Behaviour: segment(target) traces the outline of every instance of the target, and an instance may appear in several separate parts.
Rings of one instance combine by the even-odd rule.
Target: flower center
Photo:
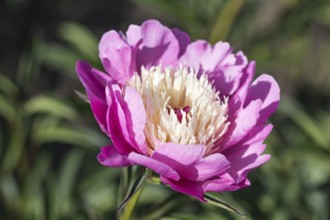
[[[180,144],[204,144],[207,149],[205,154],[209,154],[220,148],[217,144],[228,129],[229,123],[227,120],[228,104],[228,98],[224,96],[221,102],[218,91],[217,93],[208,80],[207,76],[203,74],[198,78],[196,73],[193,69],[183,68],[163,68],[160,66],[154,66],[149,69],[141,68],[141,74],[135,73],[131,79],[126,84],[135,88],[140,93],[143,100],[147,116],[147,121],[145,131],[148,147],[148,153],[151,154],[158,145],[168,142]]]
[[[175,108],[173,109],[175,114],[176,114],[177,118],[177,119],[180,123],[182,122],[182,118],[183,116],[182,111],[186,113],[187,116],[188,112],[189,114],[190,108],[189,106],[185,106],[183,109]],[[170,113],[171,108],[167,108],[169,115]],[[186,120],[188,120],[187,117]]]

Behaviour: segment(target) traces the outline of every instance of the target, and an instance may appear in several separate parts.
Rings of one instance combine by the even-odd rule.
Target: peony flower
[[[234,53],[228,42],[222,42],[212,45],[202,39],[192,42],[187,34],[177,29],[170,29],[155,20],[148,20],[140,26],[130,25],[126,34],[112,30],[104,34],[99,44],[99,55],[106,73],[91,67],[86,61],[78,61],[76,67],[78,75],[85,88],[95,117],[102,130],[112,141],[113,145],[102,147],[97,159],[102,165],[112,167],[122,167],[134,165],[140,165],[150,169],[159,175],[162,182],[175,190],[195,197],[204,202],[204,192],[214,191],[216,192],[237,190],[251,185],[246,175],[253,169],[270,160],[270,155],[262,154],[266,146],[263,142],[272,130],[272,125],[267,123],[267,119],[277,108],[279,101],[279,88],[276,82],[271,76],[264,74],[252,82],[255,71],[255,61],[249,62],[242,52]]]

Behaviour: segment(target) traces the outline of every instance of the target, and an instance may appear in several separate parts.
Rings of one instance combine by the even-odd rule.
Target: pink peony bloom
[[[233,53],[229,43],[219,42],[213,46],[203,40],[191,42],[187,34],[177,29],[170,29],[155,20],[148,20],[140,26],[130,25],[125,35],[112,30],[104,34],[99,45],[99,55],[106,73],[91,67],[87,62],[78,61],[75,69],[86,90],[93,113],[103,132],[111,138],[113,145],[102,147],[97,160],[105,166],[120,167],[139,165],[146,167],[159,174],[162,182],[170,186],[175,190],[195,197],[205,202],[204,193],[210,191],[233,191],[250,185],[247,175],[251,170],[263,164],[270,159],[270,155],[262,154],[266,146],[263,142],[272,130],[272,125],[267,123],[267,119],[277,108],[280,99],[279,88],[276,82],[271,76],[264,74],[252,82],[255,70],[255,61],[249,62],[242,52]]]

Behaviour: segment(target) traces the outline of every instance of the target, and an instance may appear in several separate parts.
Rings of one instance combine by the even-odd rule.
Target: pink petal
[[[190,42],[190,38],[188,34],[176,28],[174,28],[173,27],[172,32],[175,36],[177,40],[179,43],[180,48],[178,56],[179,57],[183,55],[185,53],[186,49]]]
[[[249,180],[245,179],[240,182],[236,183],[232,177],[228,174],[225,174],[220,176],[216,179],[209,180],[204,182],[203,185],[203,190],[206,192],[216,192],[229,191],[233,191],[244,188],[249,186],[250,184]]]
[[[112,146],[106,146],[101,148],[101,152],[98,154],[97,158],[100,163],[105,166],[116,167],[123,167],[132,165],[133,164],[129,161],[128,161],[126,157],[118,153],[118,151]]]
[[[250,85],[255,74],[256,65],[255,61],[250,61],[247,66],[244,68],[242,77],[240,81],[240,85],[234,95],[235,97],[239,97],[240,100],[245,100],[246,98],[247,92],[250,87]],[[241,105],[240,107],[242,107]]]
[[[258,125],[252,129],[249,135],[244,138],[241,142],[236,145],[229,148],[222,152],[227,158],[230,161],[231,165],[230,169],[228,171],[236,181],[242,181],[246,176],[249,171],[256,167],[261,165],[270,159],[270,155],[261,155],[265,149],[266,145],[262,144],[266,137],[268,136],[272,129],[272,125]]]
[[[180,64],[192,67],[201,74],[204,73],[208,75],[209,80],[214,81],[214,85],[221,95],[232,95],[237,89],[239,87],[240,81],[243,75],[243,71],[247,63],[247,59],[241,51],[236,54],[232,54],[232,49],[228,43],[224,42],[218,42],[216,45],[212,46],[207,42],[202,40],[198,40],[188,45],[186,52],[182,56],[179,61]]]
[[[137,165],[140,165],[148,168],[154,171],[160,175],[161,176],[163,176],[169,179],[178,180],[180,179],[180,177],[176,171],[169,166],[168,165],[167,163],[164,163],[149,157],[141,154],[139,154],[133,151],[129,155],[128,153],[127,159],[131,162]]]
[[[155,66],[160,64],[164,66],[172,66],[176,64],[178,59],[180,48],[178,41],[176,37],[171,30],[164,26],[156,20],[148,20],[141,25],[141,27],[135,25],[131,25],[128,30],[126,34],[127,36],[127,40],[131,45],[135,45],[138,41],[142,39],[142,42],[136,55],[137,59],[137,65],[139,69],[143,65],[147,68],[151,66]]]
[[[194,164],[198,161],[201,160],[205,151],[205,145],[183,145],[171,143],[166,143],[157,147],[151,157],[163,163],[167,164],[179,173],[179,175],[188,179],[195,180],[198,176],[198,171],[194,168]]]
[[[131,45],[136,45],[142,38],[141,27],[137,25],[130,25],[128,28],[128,29],[126,33],[127,42]]]
[[[208,156],[202,159],[194,165],[195,168],[198,172],[198,176],[196,180],[199,181],[204,181],[217,175],[219,175],[223,173],[229,168],[230,164],[228,160],[227,160],[225,156],[219,153],[215,153],[213,154]]]
[[[130,46],[122,36],[114,30],[108,32],[103,35],[99,45],[99,55],[103,63],[105,70],[116,80],[123,85],[127,80],[129,80],[136,70],[136,50],[134,46]]]
[[[220,42],[213,46],[212,46],[206,41],[202,40],[198,40],[188,45],[185,54],[182,55],[179,62],[183,65],[189,66],[194,68],[198,72],[201,68],[203,72],[210,72],[214,71],[217,66],[224,58],[228,53],[231,53],[231,49],[228,43]]]
[[[261,100],[253,100],[249,105],[242,109],[237,112],[237,115],[235,120],[231,122],[229,129],[230,130],[226,132],[230,135],[228,140],[226,140],[225,147],[231,146],[237,143],[245,137],[253,128],[256,124],[258,118],[261,105],[262,105]]]
[[[269,160],[271,156],[267,154],[259,156],[256,154],[251,154],[242,158],[242,154],[241,156],[238,151],[233,156],[233,158],[228,158],[228,159],[231,163],[231,167],[229,168],[227,172],[237,181],[235,182],[240,182],[244,179],[245,179],[248,173],[249,172],[253,169],[265,163]],[[260,145],[260,148],[264,149],[265,147],[264,145]]]
[[[215,68],[214,73],[209,73],[209,79],[213,81],[216,88],[222,95],[229,96],[233,95],[239,88],[241,84],[241,82],[245,75],[245,71],[247,64],[247,59],[242,52],[238,52],[235,54],[227,54],[219,64]],[[217,49],[221,50],[222,48]]]
[[[219,175],[225,171],[229,167],[229,163],[226,158],[222,154],[218,153],[203,158],[205,151],[205,145],[183,145],[171,143],[165,143],[165,144],[158,146],[152,156],[152,158],[167,164],[179,173],[179,175],[183,177],[192,181],[201,181],[214,176]]]
[[[247,104],[254,100],[261,99],[262,103],[260,114],[258,121],[259,124],[265,123],[265,122],[272,113],[275,112],[278,106],[280,97],[280,91],[279,87],[277,83],[273,77],[269,75],[264,74],[260,76],[252,83],[252,84],[248,92],[245,103]]]
[[[259,155],[264,151],[264,148],[259,148],[264,145],[261,145],[270,133],[273,127],[271,124],[267,124],[269,125],[258,125],[254,127],[244,139],[237,144],[229,148],[222,152],[223,154],[228,155],[233,153],[237,151],[245,151],[244,155],[248,155],[252,153]],[[255,148],[251,147],[255,145],[256,143],[259,147]]]

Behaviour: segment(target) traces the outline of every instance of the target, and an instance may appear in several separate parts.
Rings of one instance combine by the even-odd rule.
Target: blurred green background
[[[247,219],[296,220],[326,220],[330,218],[330,21],[330,2],[326,0],[234,0],[230,1],[220,0],[124,0],[120,1],[98,0],[94,1],[82,0],[1,0],[0,5],[0,205],[0,219],[8,220],[25,219],[115,219],[121,191],[120,170],[106,168],[97,163],[96,158],[99,148],[110,142],[99,129],[87,104],[78,97],[74,90],[84,92],[73,68],[77,59],[84,59],[101,69],[98,57],[97,44],[102,34],[111,29],[125,31],[130,23],[141,24],[145,19],[156,18],[169,27],[177,27],[189,33],[193,40],[202,38],[214,43],[220,40],[229,41],[236,51],[241,50],[250,58],[257,61],[257,73],[269,73],[277,79],[283,92],[279,111],[270,118],[275,127],[267,142],[267,152],[273,157],[266,165],[248,175],[252,183],[250,188],[231,193],[221,193],[219,197],[248,214]],[[135,219],[192,220],[209,219],[241,219],[236,215],[177,193],[163,186],[147,185],[135,214]]]

